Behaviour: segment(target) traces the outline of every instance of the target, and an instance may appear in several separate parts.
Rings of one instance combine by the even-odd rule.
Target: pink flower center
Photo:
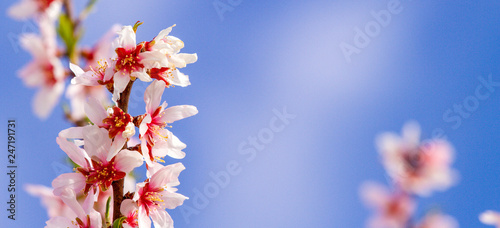
[[[99,186],[102,191],[106,191],[111,185],[113,181],[119,180],[125,177],[126,173],[118,170],[114,167],[114,163],[115,157],[110,161],[105,163],[92,159],[93,168],[84,168],[80,167],[76,169],[86,177],[86,181],[85,194],[89,191],[91,187],[95,187]]]
[[[124,132],[126,129],[127,125],[131,122],[132,122],[132,118],[129,113],[124,113],[120,108],[115,106],[114,108],[113,106],[113,113],[103,120],[104,127],[103,125],[102,127],[109,131],[109,138],[113,138],[120,133]]]
[[[173,75],[171,69],[167,67],[162,67],[164,68],[153,68],[150,70],[150,74],[151,78],[152,78],[163,81],[166,83],[166,87],[169,87],[170,85],[170,84],[167,79],[169,78],[172,79],[173,77]]]
[[[133,211],[132,213],[128,215],[124,223],[126,223],[130,226],[132,227],[136,227],[140,226],[138,224],[138,216],[137,211]]]
[[[40,11],[44,11],[56,0],[38,0],[39,8]]]
[[[149,183],[146,183],[139,193],[140,197],[138,201],[139,205],[143,206],[145,209],[148,215],[149,215],[149,211],[152,209],[159,209],[157,208],[164,209],[161,205],[163,201],[161,198],[162,196],[161,192],[165,190],[162,188],[156,188],[154,189],[150,188]]]
[[[45,79],[45,84],[51,86],[52,86],[57,83],[57,81],[54,72],[54,67],[53,65],[49,63],[43,68]]]
[[[141,45],[138,45],[133,49],[118,48],[114,51],[116,52],[118,56],[116,64],[116,67],[117,71],[121,71],[128,74],[141,69],[145,67],[144,66],[141,62],[140,63],[141,59],[139,55],[143,46],[143,44],[139,44]]]

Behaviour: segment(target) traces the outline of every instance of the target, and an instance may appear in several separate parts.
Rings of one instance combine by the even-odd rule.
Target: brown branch
[[[132,86],[134,81],[131,80],[128,84],[124,91],[120,94],[120,99],[118,99],[117,103],[119,108],[123,110],[123,112],[128,113],[128,104],[131,91]]]
[[[123,194],[124,184],[124,179],[112,182],[114,199],[113,208],[113,216],[112,221],[113,221],[121,217],[122,217],[122,215],[120,211],[120,207],[123,200],[124,192]],[[131,80],[125,89],[120,95],[120,99],[117,102],[119,108],[122,109],[126,114],[128,111],[128,107],[129,99],[132,87],[134,81]],[[125,149],[127,145],[124,145],[124,149]]]

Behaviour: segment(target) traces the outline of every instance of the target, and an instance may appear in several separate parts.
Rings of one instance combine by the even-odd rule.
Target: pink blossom
[[[74,127],[64,130],[59,133],[59,136],[67,138],[84,138],[83,131],[87,128],[93,127],[105,128],[108,132],[108,136],[110,139],[114,139],[107,158],[108,160],[115,156],[119,149],[121,149],[125,144],[128,138],[132,137],[135,133],[135,126],[132,121],[132,117],[127,113],[125,113],[118,107],[109,108],[106,110],[99,101],[92,97],[91,97],[85,105],[84,109],[89,119],[95,125],[90,125],[82,127]]]
[[[379,184],[369,182],[363,184],[360,190],[360,193],[363,200],[368,206],[374,209],[375,214],[368,222],[368,227],[373,228],[398,228],[405,227],[414,211],[416,206],[414,201],[406,194],[402,192],[391,192],[385,187]]]
[[[39,185],[35,185],[27,184],[24,189],[31,195],[40,198],[42,205],[46,208],[49,218],[51,218],[60,216],[68,218],[75,218],[76,214],[63,202],[61,198],[53,194],[53,189],[45,186]]]
[[[456,180],[456,172],[450,168],[453,161],[453,148],[447,141],[439,139],[430,141],[425,143],[420,143],[420,129],[417,124],[412,123],[404,126],[401,136],[391,133],[386,133],[379,136],[377,140],[378,148],[382,158],[385,169],[398,186],[404,190],[413,193],[421,195],[428,195],[434,190],[445,190],[451,186]]]
[[[118,32],[119,35],[112,44],[115,50],[115,57],[114,72],[116,72],[113,77],[114,82],[113,101],[117,101],[129,82],[138,78],[142,81],[148,82],[152,80],[147,71],[147,70],[152,68],[153,66],[157,66],[161,67],[166,65],[166,59],[160,52],[152,51],[143,52],[144,43],[136,44],[136,36],[135,32],[131,26],[124,26],[121,31]]]
[[[144,98],[146,105],[146,113],[139,127],[142,153],[148,165],[156,159],[160,159],[167,155],[178,159],[182,158],[186,155],[182,150],[187,146],[168,130],[166,128],[171,123],[178,120],[192,116],[198,113],[196,107],[188,105],[175,106],[165,109],[168,106],[166,102],[160,105],[162,95],[165,88],[165,82],[156,80],[146,89]]]
[[[92,48],[83,51],[85,59],[88,65],[88,69],[89,73],[85,74],[81,68],[72,64],[70,66],[74,73],[79,75],[72,79],[72,84],[67,88],[66,96],[70,101],[72,114],[72,118],[78,120],[85,117],[84,106],[87,98],[93,97],[101,102],[101,104],[108,104],[108,97],[106,87],[99,85],[106,85],[105,73],[106,69],[103,65],[107,65],[107,60],[111,58],[112,54],[111,43],[119,28],[119,25],[114,25]],[[109,83],[112,85],[112,81],[108,78]],[[112,77],[112,71],[110,70],[111,74],[107,77]],[[103,73],[98,73],[103,70]]]
[[[71,117],[76,120],[79,120],[85,118],[84,104],[89,97],[92,97],[99,101],[99,103],[104,104],[108,104],[108,95],[105,87],[99,86],[88,86],[82,85],[70,84],[66,91],[66,98],[68,98],[70,102],[71,110]]]
[[[416,225],[416,228],[458,228],[459,226],[455,219],[450,216],[441,214],[439,213],[429,213],[420,223]]]
[[[480,221],[485,224],[490,225],[497,226],[495,227],[500,228],[500,213],[495,211],[491,211],[490,210],[483,212],[479,217]]]
[[[46,228],[59,228],[63,227],[78,228],[102,228],[102,221],[100,213],[93,208],[95,195],[93,191],[90,191],[82,205],[77,201],[77,197],[75,193],[72,189],[63,189],[60,196],[62,201],[78,216],[72,219],[65,217],[60,216],[52,218],[45,223],[47,224]]]
[[[39,22],[41,36],[34,34],[25,34],[20,38],[21,45],[25,50],[31,53],[33,60],[22,68],[18,73],[24,82],[25,85],[29,87],[36,87],[40,89],[35,96],[33,103],[33,108],[36,115],[44,120],[50,114],[52,110],[57,104],[64,89],[64,85],[65,73],[62,64],[56,54],[57,50],[54,24],[45,17],[43,17]]]
[[[41,15],[46,16],[52,20],[56,20],[59,14],[62,4],[61,0],[22,0],[16,4],[12,6],[8,9],[8,15],[12,18],[20,20],[24,20],[38,17]]]
[[[133,199],[138,205],[137,215],[139,227],[151,227],[151,220],[153,221],[155,228],[173,228],[173,221],[170,216],[165,210],[166,208],[173,209],[183,204],[184,200],[188,199],[188,198],[176,192],[177,190],[175,186],[179,185],[178,177],[181,171],[186,168],[180,163],[166,166],[161,168],[151,176],[151,178],[142,183],[138,183],[136,188],[137,190],[133,198]]]
[[[184,68],[188,64],[193,63],[197,61],[197,54],[191,54],[179,53],[184,46],[184,44],[181,40],[176,37],[172,36],[168,36],[172,29],[175,25],[161,31],[154,39],[154,40],[145,45],[147,50],[158,51],[165,55],[168,61],[168,65],[163,67],[156,67],[151,69],[150,72],[151,78],[164,81],[167,87],[171,85],[181,86],[184,87],[190,85],[189,77],[178,70],[178,68]]]
[[[139,227],[138,220],[138,207],[136,202],[130,199],[125,199],[127,200],[122,201],[120,211],[126,218],[122,225],[123,225],[124,228],[135,228]]]
[[[69,173],[63,174],[56,178],[52,183],[55,195],[60,195],[65,188],[70,188],[77,192],[84,190],[85,193],[92,189],[99,189],[104,192],[111,186],[112,182],[124,178],[124,176],[135,168],[141,166],[143,162],[142,157],[137,151],[130,151],[125,149],[120,151],[109,160],[108,157],[112,143],[111,139],[107,137],[108,133],[105,129],[94,127],[84,128],[83,135],[84,150],[80,148],[73,143],[68,141],[64,138],[58,137],[56,141],[64,152],[66,152],[70,159],[79,166],[76,173]]]

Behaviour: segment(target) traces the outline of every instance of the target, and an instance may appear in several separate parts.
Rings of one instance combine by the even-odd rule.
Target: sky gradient
[[[488,88],[484,81],[500,82],[500,2],[490,1],[470,2],[402,1],[297,1],[247,1],[191,1],[123,1],[110,0],[98,2],[96,10],[85,23],[86,31],[81,43],[90,46],[114,24],[130,25],[139,20],[145,22],[138,29],[138,41],[150,40],[162,29],[177,24],[171,34],[183,40],[186,46],[181,52],[198,54],[199,60],[182,71],[190,76],[192,86],[167,88],[162,98],[171,105],[187,104],[196,106],[200,112],[196,116],[174,123],[171,131],[186,144],[186,158],[180,161],[187,167],[180,175],[179,192],[191,198],[181,207],[169,211],[178,227],[362,227],[372,212],[359,200],[359,185],[368,179],[388,184],[374,144],[377,134],[387,131],[399,132],[406,121],[414,120],[420,123],[424,139],[439,133],[447,137],[457,152],[453,167],[460,172],[460,182],[445,192],[438,192],[419,201],[419,216],[429,209],[438,208],[457,219],[461,227],[488,227],[479,223],[478,215],[487,209],[500,210],[500,155],[500,87],[494,83]],[[42,227],[47,219],[46,213],[37,199],[20,190],[25,183],[50,185],[64,163],[65,155],[55,142],[58,132],[71,126],[62,117],[62,109],[58,106],[47,120],[41,121],[32,113],[31,102],[36,90],[25,87],[15,73],[32,58],[18,46],[15,40],[23,32],[32,31],[30,22],[18,22],[8,18],[4,13],[0,30],[3,74],[0,93],[2,110],[0,119],[3,123],[0,144],[6,149],[7,120],[14,118],[18,124],[17,133],[17,216],[15,222],[8,220],[4,202],[1,208],[0,221],[8,227]],[[143,92],[146,84],[135,84],[131,100],[131,115],[144,113]],[[7,200],[8,175],[1,175],[1,203]],[[228,172],[230,179],[220,184],[212,177]],[[390,18],[381,22],[375,17],[383,11],[390,12]],[[6,166],[6,151],[0,158],[2,168]],[[0,2],[4,12],[13,2]],[[354,52],[346,55],[345,46],[349,44]],[[232,10],[220,11],[221,3]],[[167,164],[177,162],[173,159],[166,159]],[[253,146],[252,140],[257,140],[260,146]],[[476,91],[482,86],[479,98]]]

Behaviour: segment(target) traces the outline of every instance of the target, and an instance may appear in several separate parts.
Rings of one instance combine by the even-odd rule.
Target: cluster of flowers
[[[383,185],[373,182],[367,182],[362,185],[360,192],[362,199],[367,205],[375,210],[375,215],[367,222],[367,227],[374,228],[457,228],[458,224],[453,218],[437,211],[432,211],[419,221],[414,218],[417,206],[416,198],[429,196],[436,190],[444,191],[456,182],[457,172],[451,168],[454,152],[452,147],[447,141],[440,139],[420,142],[420,127],[415,123],[410,123],[403,126],[402,136],[391,133],[384,133],[377,138],[376,143],[385,169],[393,184],[390,190]]]
[[[78,57],[85,60],[86,67],[82,68],[69,62],[69,70],[64,69],[61,59],[69,51],[57,47],[55,23],[61,12],[61,6],[69,2],[58,0],[24,0],[9,9],[9,16],[18,19],[33,19],[39,26],[41,35],[26,34],[21,37],[21,46],[32,54],[33,60],[18,73],[26,85],[41,88],[34,100],[34,112],[41,117],[47,117],[58,102],[64,90],[66,79],[72,79],[65,95],[70,99],[72,108],[70,120],[77,126],[61,131],[55,141],[76,166],[73,172],[62,174],[53,180],[51,188],[39,185],[28,185],[26,190],[33,195],[40,197],[48,212],[49,219],[46,227],[77,227],[81,228],[116,227],[151,227],[151,220],[155,227],[173,227],[173,221],[165,209],[173,209],[182,204],[186,197],[176,192],[179,184],[178,176],[185,167],[179,163],[164,166],[162,158],[168,156],[177,159],[183,158],[185,145],[167,129],[175,121],[198,114],[196,106],[182,105],[167,108],[167,103],[161,101],[164,89],[173,86],[187,86],[191,84],[188,77],[177,70],[197,61],[197,55],[180,53],[185,44],[180,39],[169,35],[173,26],[163,30],[150,41],[136,43],[136,31],[141,22],[132,26],[114,27],[94,47],[78,50]],[[144,114],[132,117],[128,112],[128,98],[132,85],[138,79],[149,84],[145,91],[144,100],[146,105]],[[146,163],[146,180],[136,184],[130,172]],[[106,91],[111,92],[113,105],[109,105]],[[137,127],[139,139],[135,138]]]

